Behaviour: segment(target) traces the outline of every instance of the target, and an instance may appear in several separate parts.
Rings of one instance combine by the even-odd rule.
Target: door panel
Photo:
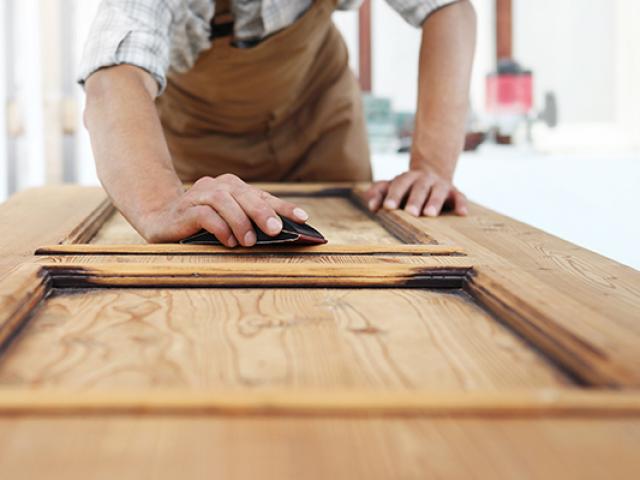
[[[535,478],[637,477],[640,364],[637,313],[640,308],[639,273],[473,204],[469,217],[414,218],[401,211],[371,214],[361,207],[362,185],[262,185],[275,194],[296,199],[311,215],[311,223],[327,235],[330,244],[311,248],[260,248],[246,249],[174,244],[148,245],[125,223],[100,189],[48,188],[21,194],[0,209],[0,222],[11,235],[0,236],[0,429],[0,478],[31,478],[45,470],[60,477],[92,478],[98,471],[112,478],[139,468],[131,477],[219,476],[227,478],[293,478],[308,476],[354,478],[425,478],[430,476],[513,478],[526,473]]]
[[[640,421],[636,419],[570,419],[448,418],[339,418],[269,417],[263,418],[195,416],[93,416],[81,417],[0,418],[0,444],[4,445],[0,468],[11,480],[40,478],[45,470],[48,478],[189,479],[215,478],[232,479],[369,479],[373,480],[446,478],[451,479],[578,479],[582,480],[635,479],[640,468]]]
[[[335,389],[362,388],[465,390],[536,387],[562,387],[571,383],[561,372],[480,308],[464,292],[415,289],[175,289],[96,289],[56,293],[34,316],[0,361],[0,384],[7,386],[95,388],[174,388],[283,387]]]
[[[351,244],[351,245],[364,244],[392,245],[403,243],[399,239],[374,220],[365,212],[357,206],[348,198],[341,196],[312,197],[308,196],[283,196],[282,198],[291,201],[305,210],[310,216],[309,223],[317,229],[334,245]],[[130,226],[121,214],[114,212],[89,242],[93,244],[141,244],[145,243],[144,239]]]

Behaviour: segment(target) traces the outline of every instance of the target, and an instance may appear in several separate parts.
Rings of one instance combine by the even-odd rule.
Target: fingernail
[[[430,206],[426,208],[425,213],[428,216],[433,217],[437,216],[437,212],[435,207],[431,206]]]
[[[244,242],[246,246],[250,246],[254,245],[257,239],[256,236],[255,232],[251,230],[246,233],[244,237]]]
[[[233,235],[232,235],[228,238],[227,243],[229,247],[233,247],[237,246],[237,241]]]
[[[375,210],[377,205],[377,200],[375,199],[371,199],[368,204],[369,211],[370,210]]]
[[[275,217],[270,217],[267,221],[267,228],[270,233],[275,234],[279,233],[282,228],[282,224],[281,220]]]
[[[387,200],[384,202],[384,206],[387,210],[388,209],[392,210],[397,208],[397,202],[393,200]]]
[[[410,214],[417,217],[418,215],[419,217],[419,210],[417,207],[413,206],[407,206],[405,210]]]
[[[306,221],[309,217],[309,216],[303,209],[299,208],[295,208],[293,211],[294,216],[303,221]]]

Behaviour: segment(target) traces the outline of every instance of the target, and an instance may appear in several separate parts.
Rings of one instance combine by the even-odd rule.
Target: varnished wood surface
[[[44,471],[49,479],[185,479],[208,478],[241,479],[271,478],[278,479],[416,479],[435,478],[458,479],[561,479],[599,480],[604,478],[636,480],[640,471],[640,421],[625,419],[502,419],[343,419],[275,418],[156,417],[108,416],[64,418],[0,418],[0,473],[13,480],[41,478]]]
[[[0,364],[0,384],[6,386],[39,387],[60,386],[86,389],[137,388],[310,387],[328,389],[365,387],[399,389],[431,388],[468,390],[569,385],[565,376],[471,302],[466,295],[423,290],[375,290],[347,289],[171,289],[113,289],[80,291],[53,296],[39,310],[4,355]]]

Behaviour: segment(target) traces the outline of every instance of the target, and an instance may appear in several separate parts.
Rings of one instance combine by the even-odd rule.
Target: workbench
[[[235,248],[198,245],[146,244],[114,208],[101,188],[72,186],[43,187],[18,193],[0,208],[0,478],[223,478],[227,479],[554,478],[640,478],[640,272],[472,203],[469,217],[414,218],[402,211],[369,213],[362,206],[363,184],[268,184],[261,187],[293,201],[310,213],[310,223],[329,239],[329,244],[313,247]]]

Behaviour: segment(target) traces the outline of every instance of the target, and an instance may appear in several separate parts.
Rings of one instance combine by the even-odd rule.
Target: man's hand
[[[367,193],[369,208],[374,211],[382,207],[391,210],[404,207],[407,212],[413,215],[437,216],[445,205],[450,206],[457,215],[467,215],[466,197],[451,184],[456,164],[464,142],[465,123],[469,103],[468,94],[475,40],[476,17],[472,4],[465,0],[452,3],[437,10],[428,17],[423,24],[419,66],[418,97],[415,128],[410,161],[410,170],[389,181],[376,182]]]
[[[188,190],[165,205],[161,209],[147,213],[142,218],[141,233],[149,242],[167,242],[179,240],[204,229],[215,235],[223,244],[229,247],[240,245],[250,247],[256,243],[256,233],[251,224],[252,219],[264,233],[274,236],[280,233],[283,226],[278,214],[300,223],[306,222],[308,215],[301,208],[247,184],[235,175],[225,174],[215,178],[205,177],[200,179]]]
[[[382,207],[388,210],[394,210],[400,208],[404,205],[404,210],[417,217],[424,215],[432,217],[438,216],[445,206],[450,207],[457,215],[467,215],[467,204],[466,197],[452,185],[450,181],[433,172],[412,169],[396,177],[390,181],[381,181],[374,183],[365,196],[369,210],[376,211]]]

